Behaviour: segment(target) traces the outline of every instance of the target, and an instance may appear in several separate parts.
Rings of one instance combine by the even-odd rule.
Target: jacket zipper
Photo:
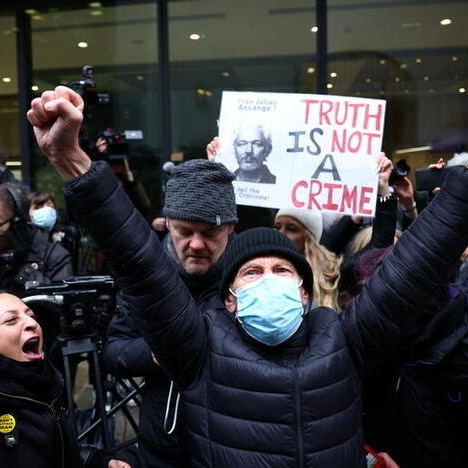
[[[293,379],[294,395],[296,418],[295,417],[296,425],[297,452],[298,456],[298,468],[304,468],[305,464],[304,457],[304,445],[303,440],[302,417],[302,395],[300,389],[300,381],[297,368],[294,368],[293,375]]]
[[[56,400],[53,401],[51,405],[31,398],[14,395],[4,393],[0,391],[0,395],[6,398],[15,399],[23,401],[31,402],[39,405],[44,406],[52,413],[53,417],[58,429],[60,438],[61,460],[61,467],[65,468],[64,440],[63,432],[58,419],[58,415],[53,405]]]

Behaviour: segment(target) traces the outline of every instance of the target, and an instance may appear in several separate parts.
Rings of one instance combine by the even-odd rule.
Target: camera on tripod
[[[87,336],[104,336],[110,320],[115,311],[115,291],[113,278],[109,276],[87,276],[85,277],[76,277],[61,281],[48,283],[27,282],[25,286],[27,296],[22,299],[26,303],[52,303],[60,306],[59,323],[61,336],[77,338]]]

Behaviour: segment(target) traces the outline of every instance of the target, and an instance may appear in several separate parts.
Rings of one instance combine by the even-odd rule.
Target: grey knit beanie
[[[238,222],[234,190],[232,182],[236,177],[222,164],[204,159],[193,159],[176,166],[172,172],[167,183],[163,210],[163,214],[166,218],[200,222],[218,226],[226,224],[234,224]]]
[[[289,260],[294,266],[299,274],[303,279],[303,285],[306,291],[312,296],[313,290],[313,274],[310,266],[306,259],[295,247],[292,241],[287,237],[274,228],[264,227],[258,227],[245,230],[235,236],[228,246],[223,257],[223,270],[222,281],[220,287],[221,298],[223,299],[227,296],[228,290],[240,267],[249,260],[257,257],[266,256],[277,256]]]

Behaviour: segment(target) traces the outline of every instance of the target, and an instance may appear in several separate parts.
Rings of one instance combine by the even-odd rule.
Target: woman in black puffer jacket
[[[34,318],[32,311],[17,297],[9,294],[0,294],[0,430],[2,437],[0,449],[0,466],[5,468],[26,467],[32,461],[36,467],[64,467],[66,462],[68,468],[82,467],[77,443],[70,432],[72,426],[67,419],[66,411],[62,402],[63,381],[61,375],[44,359],[42,349],[42,330]]]
[[[0,468],[23,468],[29,466],[37,468],[95,468],[107,466],[108,457],[91,447],[80,449],[73,429],[73,425],[63,402],[64,387],[62,375],[44,358],[42,329],[35,319],[32,310],[16,296],[6,293],[0,293]]]

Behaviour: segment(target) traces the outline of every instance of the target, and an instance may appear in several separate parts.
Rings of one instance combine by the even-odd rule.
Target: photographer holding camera
[[[416,195],[411,180],[407,177],[411,169],[404,158],[394,163],[394,168],[390,177],[389,183],[398,199],[398,226],[401,230],[405,230],[418,215],[418,209],[416,201]]]
[[[61,280],[73,276],[73,269],[71,255],[61,244],[50,241],[47,232],[35,225],[28,222],[29,199],[22,187],[11,183],[2,183],[0,187],[0,288],[21,296],[25,291],[24,286],[27,281],[48,282]]]

